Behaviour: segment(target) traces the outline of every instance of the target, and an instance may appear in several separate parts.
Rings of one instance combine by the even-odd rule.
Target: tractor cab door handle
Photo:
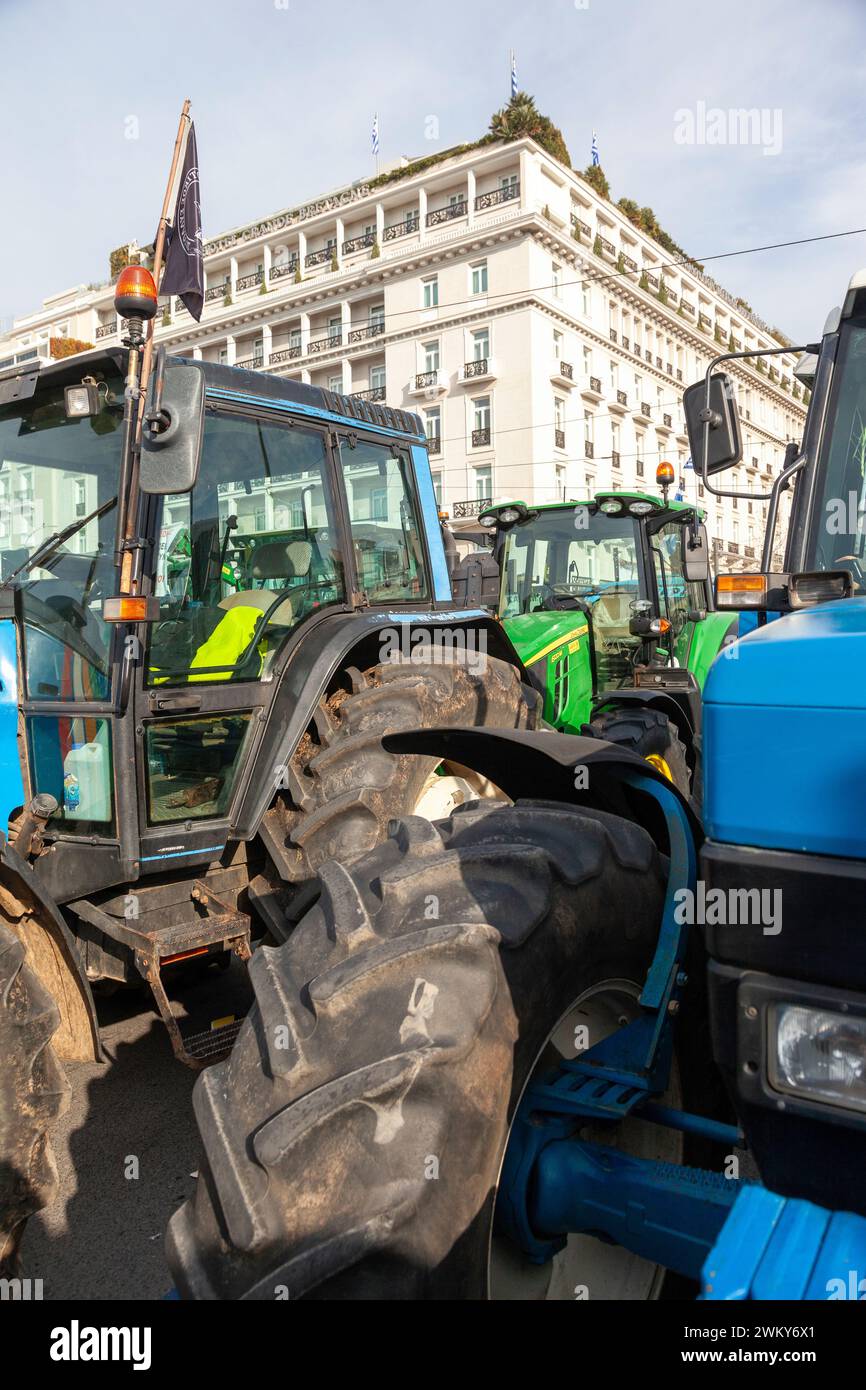
[[[178,693],[174,694],[151,695],[152,708],[156,711],[174,711],[193,712],[201,709],[201,696],[195,694]]]

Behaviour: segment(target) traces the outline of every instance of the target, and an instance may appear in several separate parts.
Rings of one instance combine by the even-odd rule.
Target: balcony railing
[[[586,459],[594,459],[594,443],[590,440],[584,440],[584,455]]]
[[[666,363],[666,371],[669,376],[673,376],[674,369],[672,363]]]
[[[559,375],[563,378],[569,380],[573,380],[574,372],[572,363],[560,359],[558,366],[559,370]]]
[[[426,225],[430,227],[442,224],[450,220],[465,216],[467,212],[467,202],[463,199],[445,207],[428,212],[426,218]]]
[[[639,359],[642,355],[643,349],[639,342],[635,341],[633,345],[633,352]]]
[[[619,452],[614,450],[611,454],[611,464],[612,468],[620,468],[621,461]]]
[[[117,327],[116,323],[109,323],[97,327],[95,334],[97,340],[112,336],[117,333]]]
[[[354,398],[376,402],[385,400],[386,392],[386,387],[382,385],[359,391],[352,392],[351,394]]]
[[[492,497],[470,499],[454,503],[453,514],[455,519],[464,518],[470,518],[478,515],[492,504]]]
[[[625,350],[629,350],[630,346],[630,340],[627,336],[623,335],[622,338],[622,346]]]
[[[334,332],[323,338],[313,340],[308,343],[307,350],[308,354],[313,355],[338,347],[342,346],[342,333],[338,332]]]
[[[565,450],[565,431],[562,429],[555,429],[554,433],[555,437],[555,448],[562,450]]]
[[[658,292],[660,285],[659,279],[651,274],[646,273],[646,276],[649,287],[656,292]]]
[[[402,221],[384,226],[383,237],[385,241],[391,241],[413,233],[419,231],[420,219],[418,213],[412,213]]]
[[[480,447],[489,446],[491,442],[491,430],[489,426],[487,427],[479,428],[472,431],[471,437],[472,447]]]
[[[655,364],[658,370],[663,370],[663,360],[660,356],[656,356],[655,360]]]
[[[486,356],[481,358],[475,359],[464,363],[463,372],[464,379],[479,378],[485,378],[488,374],[488,364],[489,360]]]
[[[330,264],[331,260],[336,254],[336,246],[328,246],[316,251],[306,254],[305,259],[305,266],[310,267],[325,264]]]
[[[601,253],[612,259],[616,257],[616,248],[612,243],[599,235],[598,240]]]
[[[428,437],[428,451],[431,456],[437,456],[441,454],[442,448],[441,436],[437,434]]]
[[[610,342],[617,343],[618,339],[618,335],[616,330],[610,327],[609,332]]]
[[[591,240],[592,234],[591,226],[575,216],[572,216],[572,227],[578,231],[578,234],[587,240]]]
[[[385,321],[376,319],[371,321],[365,326],[358,328],[350,329],[348,336],[348,340],[349,344],[365,341],[381,335],[385,332]]]
[[[652,363],[653,357],[652,351],[648,347],[644,352],[645,359],[648,363]]]
[[[495,190],[475,196],[475,209],[479,211],[488,209],[518,198],[520,193],[520,182],[510,183]]]
[[[672,428],[672,419],[671,415],[667,414],[663,414],[662,418],[664,426],[668,428]]]
[[[617,403],[622,406],[627,406],[627,393],[623,390],[617,390],[616,395]]]
[[[236,288],[239,292],[254,288],[262,283],[265,275],[261,269],[239,278],[236,283]]]
[[[631,272],[636,272],[638,268],[637,264],[632,258],[627,256],[623,252],[622,256],[623,264],[626,269]]]
[[[590,376],[589,381],[589,387],[591,391],[601,395],[601,380],[596,377]]]
[[[235,363],[235,367],[251,370],[258,370],[262,368],[263,364],[263,356],[253,356],[247,358],[237,359]]]
[[[650,403],[642,402],[640,408],[642,416],[646,418],[651,418],[651,408]]]
[[[415,389],[418,390],[438,385],[439,374],[438,369],[415,374]]]
[[[347,240],[342,243],[342,250],[344,255],[348,255],[373,246],[375,242],[375,232],[370,231]]]
[[[676,378],[679,383],[682,383],[683,379],[683,372],[681,368],[677,368],[676,373]]]
[[[300,358],[302,354],[302,348],[300,344],[295,344],[271,353],[269,359],[270,365],[277,365],[295,359]]]
[[[269,275],[270,281],[275,281],[296,273],[300,259],[295,255],[290,258],[286,263],[272,266]]]
[[[205,302],[212,302],[218,299],[223,299],[231,290],[231,283],[229,279],[220,284],[209,286],[205,292]]]

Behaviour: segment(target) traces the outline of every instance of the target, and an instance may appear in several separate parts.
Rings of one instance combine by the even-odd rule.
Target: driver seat
[[[629,624],[632,614],[631,606],[634,596],[627,594],[604,594],[592,605],[593,630],[595,641],[602,650],[607,649],[610,643],[616,643],[630,638]]]

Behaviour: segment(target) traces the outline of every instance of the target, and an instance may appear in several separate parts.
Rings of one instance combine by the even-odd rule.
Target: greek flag
[[[594,166],[600,166],[600,161],[599,152],[596,132],[593,130],[591,149],[591,164]]]
[[[372,140],[372,152],[374,156],[378,156],[380,147],[379,138],[379,130],[378,113],[374,114],[371,136]]]
[[[684,470],[692,470],[694,467],[691,455],[689,455],[686,459],[683,465]]]
[[[510,81],[511,79],[511,97],[515,98],[518,92],[518,88],[516,62],[515,52],[511,49]]]

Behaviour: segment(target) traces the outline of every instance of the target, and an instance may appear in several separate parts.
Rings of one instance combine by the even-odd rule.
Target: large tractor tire
[[[346,673],[346,684],[322,700],[316,713],[313,732],[305,736],[290,767],[288,798],[281,798],[266,816],[265,832],[279,837],[284,874],[292,883],[310,880],[328,859],[344,860],[370,849],[385,837],[392,817],[417,813],[431,819],[447,816],[456,804],[494,791],[465,770],[438,765],[436,759],[388,753],[380,744],[383,733],[437,726],[486,726],[510,729],[534,729],[540,717],[540,701],[535,691],[523,683],[515,666],[488,656],[478,672],[457,656],[440,662],[391,661],[362,672],[353,668]]]
[[[644,706],[631,705],[600,712],[581,732],[610,742],[634,752],[658,769],[688,798],[691,794],[691,778],[686,749],[675,726],[662,711]]]
[[[515,1107],[532,1072],[558,1055],[573,1056],[578,1023],[594,1042],[638,1014],[637,998],[655,947],[665,887],[663,863],[645,831],[615,816],[544,802],[486,803],[461,808],[446,822],[432,824],[416,816],[393,823],[389,840],[351,865],[325,864],[320,898],[283,947],[259,949],[250,965],[255,1001],[229,1058],[197,1079],[193,1100],[204,1149],[195,1196],[173,1216],[167,1238],[168,1261],[183,1296],[197,1299],[573,1297],[576,1284],[587,1285],[590,1298],[652,1297],[659,1291],[664,1271],[618,1248],[578,1235],[546,1266],[531,1265],[493,1228],[497,1183]],[[603,1138],[651,1159],[682,1162],[682,1136],[631,1118]],[[680,1063],[667,1098],[680,1104],[685,1074]]]
[[[7,1277],[15,1271],[18,1250],[27,1218],[51,1202],[56,1194],[58,1181],[49,1139],[50,1126],[69,1104],[69,1087],[50,1042],[61,1021],[57,1006],[26,961],[25,945],[5,926],[0,923],[0,1273]]]

